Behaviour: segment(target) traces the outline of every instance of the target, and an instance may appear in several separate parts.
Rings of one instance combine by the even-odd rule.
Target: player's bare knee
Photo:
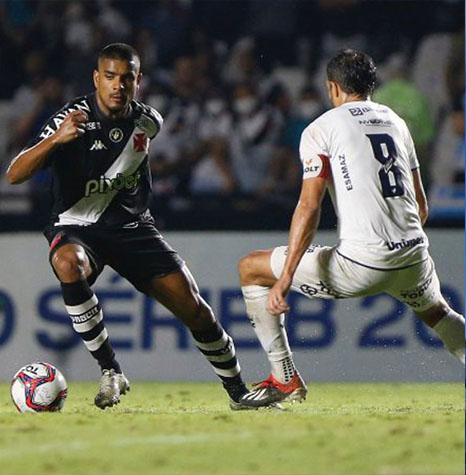
[[[240,278],[240,282],[243,286],[243,282],[246,278],[248,265],[247,260],[249,256],[243,256],[238,262],[237,269],[238,267],[238,273]]]
[[[270,260],[271,250],[257,250],[259,251],[254,251],[240,259],[238,266],[238,271],[239,273],[241,286],[255,285],[266,286],[271,286],[276,280],[270,268]]]
[[[66,250],[66,251],[55,253],[52,259],[52,264],[56,272],[60,279],[65,281],[74,280],[86,277],[88,264],[88,260],[87,257],[83,251]]]
[[[238,264],[238,270],[240,278],[240,282],[242,286],[248,285],[252,285],[255,283],[254,280],[257,279],[258,275],[256,263],[257,253],[253,252],[241,258]]]

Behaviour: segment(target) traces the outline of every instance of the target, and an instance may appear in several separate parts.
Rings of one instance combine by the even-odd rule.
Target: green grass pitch
[[[63,412],[54,414],[19,414],[10,402],[8,384],[0,384],[0,474],[84,474],[138,474],[272,474],[419,475],[464,474],[464,392],[461,384],[310,384],[307,402],[278,410],[231,412],[219,384],[195,383],[152,383],[134,382],[131,391],[117,407],[102,412],[92,405],[96,384],[70,382],[68,399]]]

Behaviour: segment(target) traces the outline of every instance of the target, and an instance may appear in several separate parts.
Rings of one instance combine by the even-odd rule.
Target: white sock
[[[465,365],[465,317],[455,312],[455,311],[451,309],[433,328],[438,334],[444,343],[445,347]]]
[[[262,346],[268,357],[271,366],[272,374],[279,382],[284,383],[290,381],[295,371],[295,367],[292,356],[285,328],[284,329],[285,317],[284,313],[278,316],[269,314],[266,309],[267,298],[269,293],[270,288],[254,285],[250,285],[242,287],[248,317]]]

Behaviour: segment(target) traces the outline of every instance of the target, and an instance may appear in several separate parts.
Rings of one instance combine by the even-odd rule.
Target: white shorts
[[[339,254],[336,248],[316,245],[311,245],[304,254],[295,273],[292,284],[292,289],[310,297],[329,299],[339,299],[366,296],[382,293],[386,293],[409,306],[415,312],[423,311],[438,303],[442,298],[439,281],[431,258],[411,266],[400,269],[386,270],[375,269],[353,261]],[[285,262],[288,246],[281,246],[274,249],[271,256],[271,268],[277,279],[281,274]]]

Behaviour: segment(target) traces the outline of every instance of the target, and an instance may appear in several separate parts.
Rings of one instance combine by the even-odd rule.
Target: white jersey
[[[300,153],[304,171],[303,179],[329,175],[329,189],[338,219],[339,244],[336,251],[343,256],[367,266],[383,269],[390,269],[408,266],[428,258],[428,241],[420,221],[413,182],[412,170],[419,166],[413,142],[405,122],[388,107],[369,101],[358,101],[344,104],[325,113],[309,125],[304,131],[301,138]]]

